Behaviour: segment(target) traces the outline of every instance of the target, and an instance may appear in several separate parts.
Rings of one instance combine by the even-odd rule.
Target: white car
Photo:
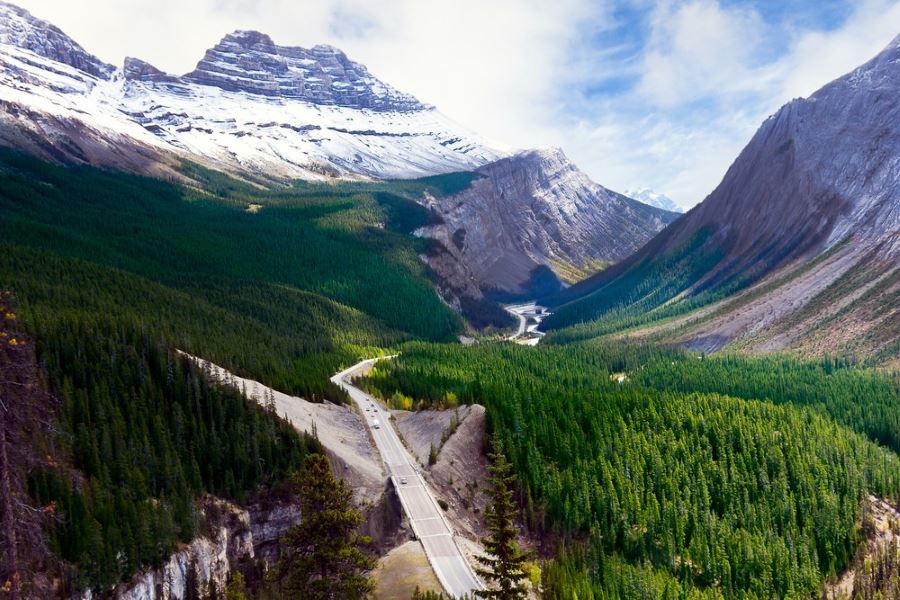
[[[407,483],[407,478],[405,477],[401,477],[400,480],[401,485],[406,485]]]
[[[378,420],[374,418],[373,423],[373,428],[376,429],[380,429],[380,424]]]

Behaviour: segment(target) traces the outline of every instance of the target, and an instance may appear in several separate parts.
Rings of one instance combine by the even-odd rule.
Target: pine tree
[[[361,551],[361,546],[370,543],[369,539],[356,533],[363,516],[352,506],[352,493],[344,482],[333,477],[325,455],[318,454],[307,457],[304,469],[297,475],[298,499],[302,521],[289,530],[283,539],[282,558],[276,571],[280,589],[287,597],[305,600],[354,600],[366,597],[373,587],[365,573],[374,567],[374,561]]]
[[[525,554],[518,547],[514,522],[517,512],[512,489],[515,480],[511,466],[503,454],[499,442],[495,440],[490,458],[492,463],[489,468],[491,479],[490,501],[485,512],[489,535],[481,541],[487,554],[476,558],[481,566],[476,569],[477,574],[487,581],[489,589],[476,591],[476,597],[504,600],[516,600],[525,598],[527,593],[526,586]]]

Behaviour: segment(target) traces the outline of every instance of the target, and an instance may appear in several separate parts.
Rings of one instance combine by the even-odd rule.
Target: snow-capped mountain
[[[646,205],[609,190],[591,180],[558,149],[521,152],[481,167],[476,172],[480,177],[462,192],[449,196],[428,199],[427,205],[442,218],[440,223],[423,228],[418,234],[440,241],[446,255],[436,254],[429,259],[433,269],[447,278],[463,272],[478,289],[518,294],[545,292],[553,273],[561,281],[569,283],[579,280],[609,263],[625,258],[676,218],[677,214]],[[466,281],[459,281],[457,287],[462,288]]]
[[[348,59],[339,49],[321,45],[309,49],[277,46],[263,33],[240,31],[228,35],[202,58],[194,71],[181,77],[167,74],[138,59],[127,59],[121,69],[101,62],[56,27],[15,6],[0,1],[0,142],[53,159],[119,167],[153,173],[172,171],[185,159],[228,172],[277,178],[366,177],[403,178],[472,169],[498,158],[502,153],[434,109],[374,78],[365,67]]]
[[[656,192],[650,189],[641,187],[631,188],[625,191],[624,195],[635,200],[654,207],[673,212],[683,213],[684,211],[668,196],[664,194]]]
[[[714,350],[733,342],[756,351],[795,349],[803,351],[895,356],[900,339],[900,135],[900,35],[875,58],[806,98],[792,101],[766,120],[730,167],[719,185],[706,199],[624,262],[567,292],[568,306],[554,314],[557,326],[598,317],[596,298],[615,296],[609,291],[625,281],[630,289],[666,291],[658,297],[667,302],[713,290],[747,290],[723,302],[713,311],[701,312],[690,326],[675,320],[680,340],[699,349]],[[679,274],[691,274],[675,288]]]

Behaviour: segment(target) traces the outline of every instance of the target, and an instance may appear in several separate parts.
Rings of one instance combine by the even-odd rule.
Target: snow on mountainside
[[[466,273],[470,282],[483,291],[498,291],[513,294],[546,292],[546,285],[554,285],[553,276],[568,283],[581,279],[611,262],[625,258],[676,218],[677,214],[646,205],[611,191],[592,181],[558,149],[525,151],[477,169],[478,178],[464,191],[447,197],[429,198],[428,206],[441,217],[441,223],[424,228],[418,233],[441,242],[444,252],[431,257],[431,266],[440,274]]]
[[[364,66],[349,60],[338,48],[320,44],[311,49],[282,47],[276,46],[267,35],[252,31],[237,31],[227,36],[215,47],[208,51],[195,70],[184,77],[185,81],[219,87],[231,91],[242,91],[255,94],[303,99],[313,103],[400,112],[423,110],[427,108],[410,95],[398,92],[370,75]]]
[[[17,47],[31,52],[47,59],[65,64],[97,77],[108,77],[114,70],[113,66],[104,63],[87,52],[55,26],[35,18],[26,11],[16,6],[0,2],[0,44]]]
[[[119,70],[89,54],[57,28],[12,5],[0,2],[0,142],[55,160],[111,166],[153,173],[172,172],[182,158],[238,174],[248,173],[269,178],[299,178],[350,177],[407,178],[475,168],[498,158],[502,153],[432,108],[374,78],[363,66],[353,62],[335,48],[320,45],[309,49],[276,46],[265,34],[243,31],[229,34],[200,61],[194,71],[182,77],[167,74],[138,59],[127,59]]]
[[[655,192],[651,189],[638,187],[639,188],[631,188],[625,191],[623,195],[653,207],[674,212],[683,213],[684,211],[667,195]]]

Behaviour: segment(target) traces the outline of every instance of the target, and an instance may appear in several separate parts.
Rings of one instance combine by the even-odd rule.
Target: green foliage
[[[784,356],[775,356],[752,358],[726,355],[699,358],[695,354],[671,353],[670,361],[663,358],[649,362],[633,372],[633,383],[651,388],[681,392],[697,391],[723,394],[743,398],[810,406],[896,452],[900,452],[900,386],[896,378],[870,370],[855,368],[845,361],[828,357],[815,361],[806,361]]]
[[[517,473],[529,525],[588,543],[591,552],[581,567],[558,563],[545,569],[544,580],[558,586],[560,599],[577,588],[579,598],[806,597],[815,594],[824,577],[845,567],[856,550],[861,501],[867,493],[896,498],[900,492],[900,465],[894,453],[880,448],[850,427],[878,441],[894,439],[888,434],[900,411],[896,384],[888,377],[827,361],[807,366],[776,358],[756,361],[731,357],[710,360],[667,349],[597,344],[525,348],[513,345],[464,347],[410,344],[399,358],[383,363],[366,384],[388,394],[398,389],[421,401],[439,401],[448,390],[464,401],[485,404],[490,426]],[[630,376],[623,384],[612,381],[609,375],[622,371]],[[888,423],[883,427],[865,414],[870,408]]]
[[[602,272],[593,278],[562,292],[550,303],[556,305],[553,314],[542,323],[545,329],[562,330],[547,339],[561,343],[588,339],[683,313],[723,295],[724,288],[672,303],[667,303],[721,260],[721,253],[704,246],[709,237],[709,231],[700,231],[680,248],[668,255],[660,258],[652,256],[621,272],[614,269],[609,272]]]
[[[249,600],[249,597],[244,577],[242,573],[238,571],[233,576],[226,587],[225,592],[225,600]]]
[[[849,597],[850,600],[885,600],[900,597],[900,543],[895,536],[890,542],[880,544],[872,556],[866,559],[854,581],[852,593]]]
[[[216,188],[212,194],[153,179],[83,167],[63,168],[0,149],[0,282],[14,290],[28,311],[48,315],[76,312],[142,321],[173,345],[290,392],[340,401],[342,395],[327,380],[340,367],[411,338],[450,340],[461,326],[460,318],[439,300],[417,255],[428,250],[428,242],[395,230],[416,227],[432,217],[410,199],[426,190],[436,193],[462,185],[471,176],[458,174],[432,180],[341,184],[307,184],[267,191],[196,169]],[[263,207],[254,214],[244,209],[252,203]]]
[[[51,546],[60,556],[76,566],[75,584],[99,588],[109,586],[145,567],[157,565],[170,555],[177,542],[191,539],[203,524],[194,499],[205,492],[239,501],[260,488],[276,484],[319,447],[314,439],[299,436],[291,426],[247,401],[239,390],[213,379],[193,362],[139,330],[97,321],[69,321],[38,324],[39,356],[51,388],[59,394],[62,402],[60,454],[70,456],[81,482],[65,475],[65,469],[46,468],[33,476],[32,494],[41,505],[54,505],[63,517],[50,532]]]
[[[318,600],[354,600],[365,597],[373,588],[365,573],[375,567],[374,561],[363,553],[361,547],[371,542],[356,532],[363,518],[353,504],[352,493],[344,481],[335,479],[324,455],[309,455],[303,469],[297,476],[298,500],[302,521],[289,530],[282,540],[282,558],[274,572],[278,590],[287,598]]]
[[[489,467],[491,487],[489,491],[489,501],[485,511],[485,518],[488,531],[488,535],[481,541],[486,553],[475,558],[481,566],[476,568],[477,573],[487,585],[487,589],[475,591],[476,598],[494,598],[500,600],[515,600],[527,598],[527,587],[525,582],[528,575],[525,568],[526,556],[519,548],[516,540],[517,530],[515,522],[519,512],[513,496],[513,488],[515,481],[511,466],[503,455],[500,442],[495,442],[490,457],[491,463]]]

